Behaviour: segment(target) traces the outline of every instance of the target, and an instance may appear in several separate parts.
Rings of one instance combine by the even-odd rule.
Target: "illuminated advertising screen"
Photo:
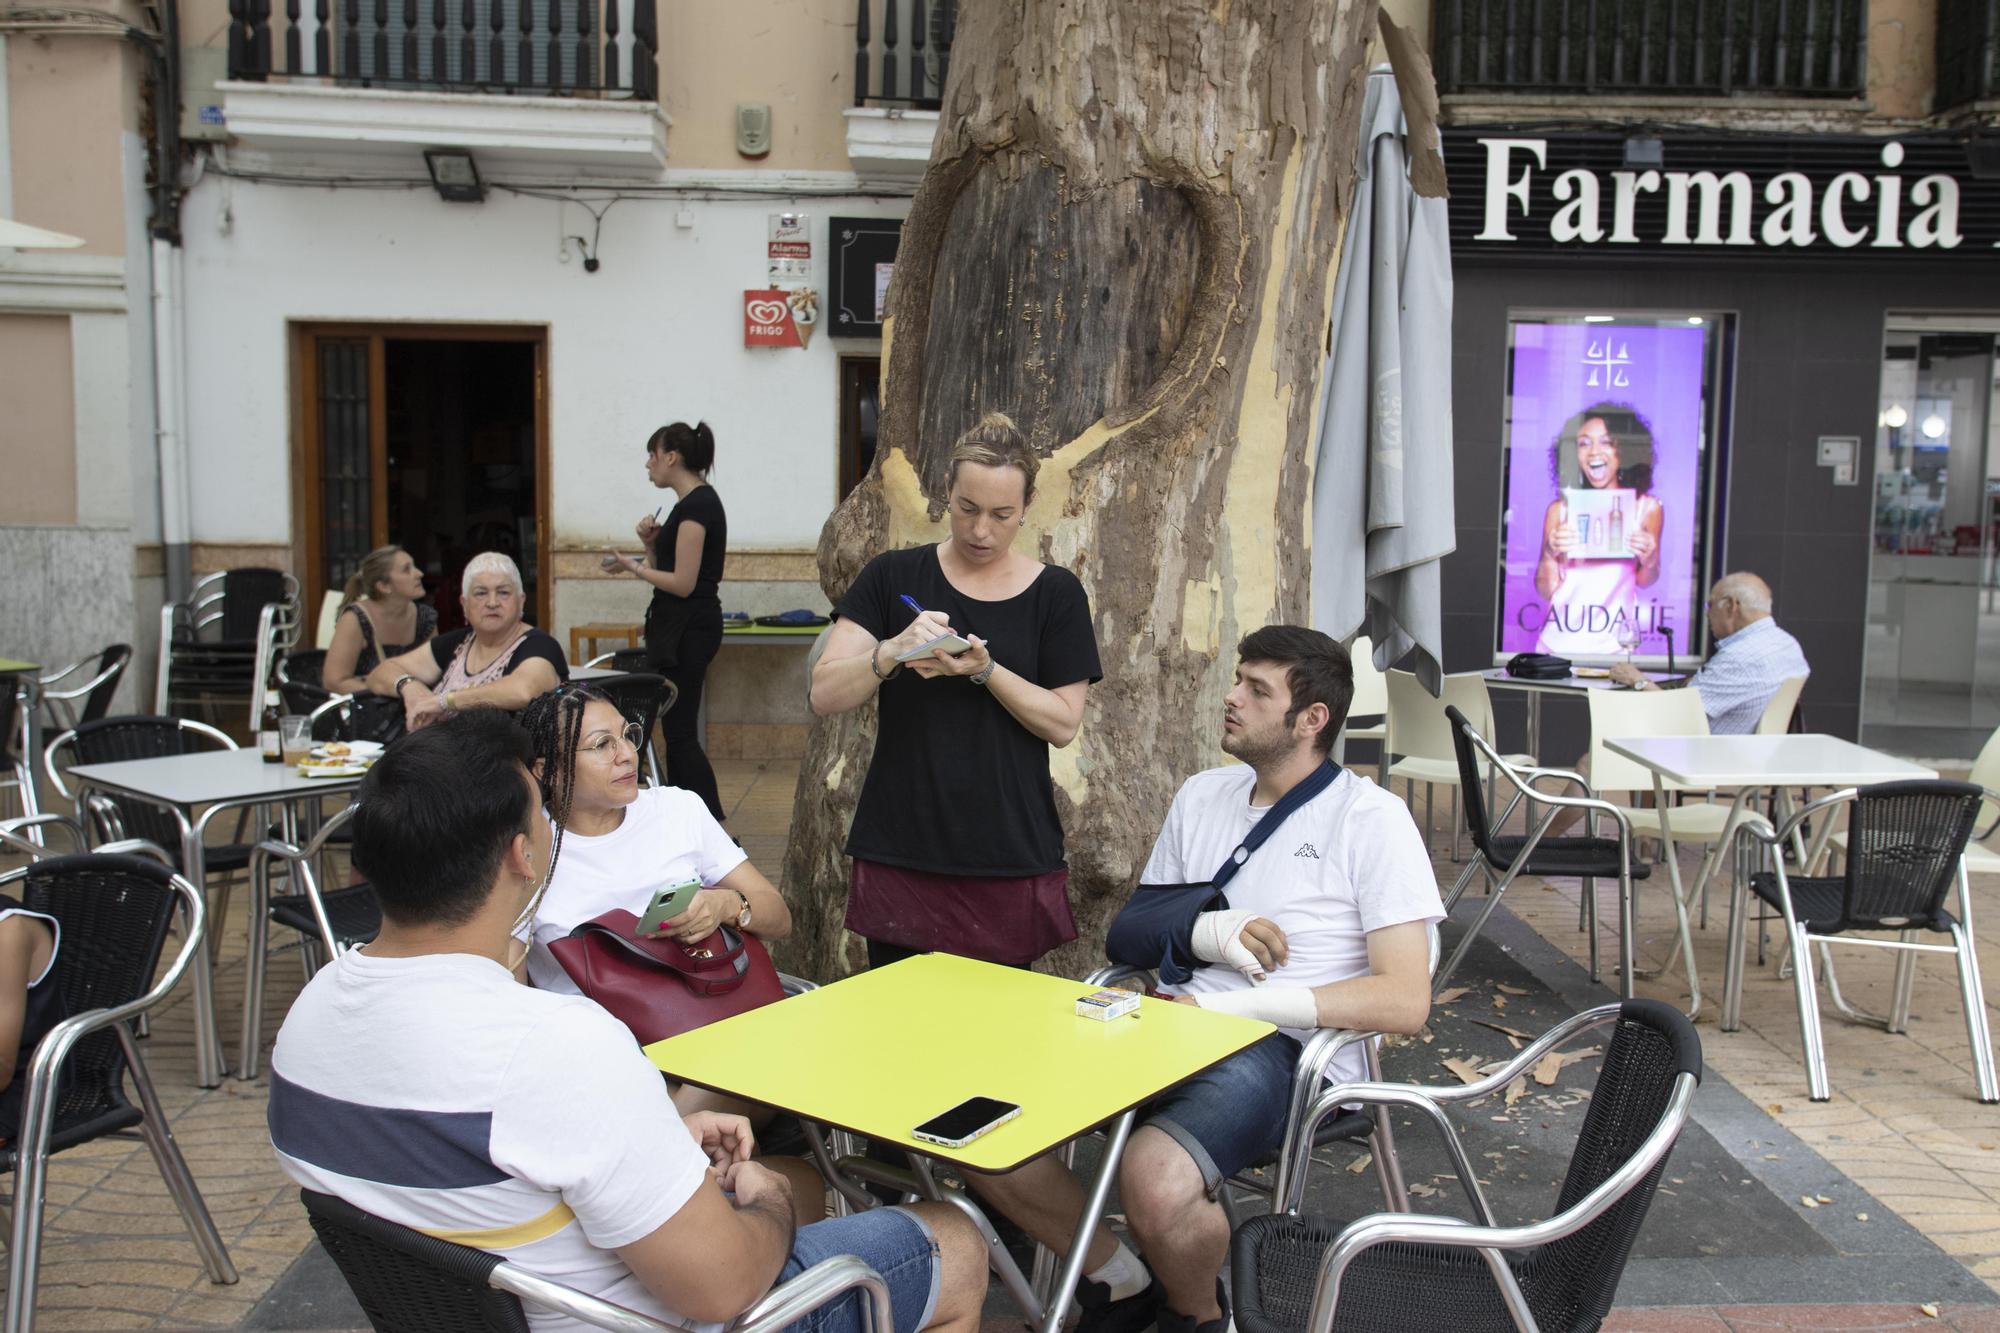
[[[1497,661],[1521,652],[1543,652],[1597,664],[1631,657],[1645,664],[1664,663],[1669,645],[1684,659],[1705,649],[1702,606],[1710,525],[1709,479],[1717,469],[1718,382],[1726,329],[1720,316],[1551,315],[1511,319]]]

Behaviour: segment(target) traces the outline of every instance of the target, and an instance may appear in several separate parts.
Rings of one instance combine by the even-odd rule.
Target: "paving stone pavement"
[[[1635,1333],[1722,1330],[1945,1328],[2000,1333],[1992,1292],[2000,1285],[2000,1112],[1974,1102],[1964,1034],[1949,966],[1927,958],[1920,963],[1911,1034],[1896,1037],[1830,1020],[1827,1035],[1835,1097],[1821,1107],[1807,1103],[1790,985],[1765,967],[1749,977],[1742,1032],[1722,1035],[1708,1010],[1700,1028],[1711,1076],[1696,1107],[1704,1131],[1744,1172],[1838,1254],[1858,1253],[1892,1230],[1909,1256],[1943,1252],[1982,1280],[1959,1291],[1873,1292],[1871,1304],[1833,1306],[1800,1294],[1797,1265],[1729,1264],[1730,1256],[1636,1261],[1607,1329]],[[315,1246],[294,1189],[275,1167],[263,1129],[268,1076],[202,1091],[193,1086],[191,1004],[185,992],[168,1002],[143,1046],[179,1140],[242,1277],[233,1287],[209,1284],[144,1147],[137,1140],[106,1140],[58,1155],[52,1162],[38,1304],[38,1326],[49,1330],[355,1328],[362,1322],[338,1291],[316,1305],[307,1289]],[[1606,998],[1581,979],[1576,884],[1523,881],[1511,889],[1492,929],[1495,945],[1574,1004]],[[780,761],[720,761],[717,767],[734,826],[758,864],[773,873],[781,863],[798,766]],[[217,993],[233,1058],[243,974],[243,894],[237,893],[224,926]],[[273,957],[263,1030],[266,1048],[302,978],[294,957]],[[1888,966],[1864,955],[1843,961],[1841,979],[1858,1003],[1884,1005]],[[1644,956],[1663,956],[1671,918],[1660,891],[1642,889],[1640,928]],[[1824,1290],[1825,1300],[1867,1300],[1883,1265],[1855,1259],[1849,1284]],[[1696,961],[1719,999],[1721,931],[1713,927],[1697,936]],[[1807,1209],[1797,1198],[1810,1191],[1845,1201],[1848,1188],[1869,1207]],[[1983,921],[1996,924],[2000,885],[1988,880],[1974,890]],[[1019,1319],[990,1306],[989,1328],[1019,1328]],[[1990,934],[1982,956],[1988,976],[2000,974]],[[1447,884],[1456,874],[1440,840],[1439,874]],[[1669,982],[1641,988],[1671,999],[1677,987]],[[1672,1215],[1664,1199],[1654,1217]]]

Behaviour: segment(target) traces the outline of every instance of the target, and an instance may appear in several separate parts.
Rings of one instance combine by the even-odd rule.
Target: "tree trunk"
[[[1011,414],[1044,459],[1020,548],[1075,571],[1089,595],[1106,679],[1091,688],[1080,737],[1051,755],[1080,939],[1044,965],[1076,977],[1101,962],[1105,924],[1130,892],[1179,782],[1220,759],[1221,699],[1232,681],[1235,643],[1255,627],[1307,619],[1311,450],[1335,264],[1354,178],[1357,125],[1376,0],[1016,0],[962,6],[932,161],[911,206],[887,305],[881,423],[874,467],[825,525],[818,552],[822,588],[836,602],[865,562],[885,549],[941,540],[946,456],[956,436],[989,410]],[[798,928],[780,956],[788,970],[829,981],[859,964],[859,943],[841,930],[849,873],[842,847],[874,740],[874,706],[816,724],[799,779],[784,879]]]

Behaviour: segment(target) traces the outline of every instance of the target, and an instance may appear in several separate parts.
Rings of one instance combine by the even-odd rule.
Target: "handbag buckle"
[[[714,956],[712,950],[704,947],[689,947],[686,951],[693,958],[704,960],[710,960]]]

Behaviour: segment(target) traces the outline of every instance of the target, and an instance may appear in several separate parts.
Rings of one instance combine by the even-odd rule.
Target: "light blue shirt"
[[[1719,641],[1707,662],[1694,676],[1690,684],[1700,693],[1712,734],[1753,734],[1763,713],[1785,678],[1809,675],[1810,669],[1798,641],[1767,615]]]

